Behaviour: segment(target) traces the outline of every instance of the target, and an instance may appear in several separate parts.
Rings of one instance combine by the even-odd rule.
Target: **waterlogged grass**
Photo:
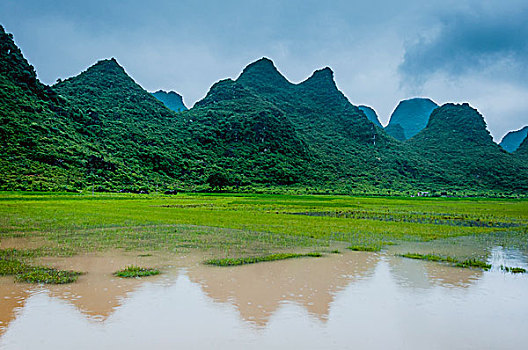
[[[141,267],[133,265],[130,265],[121,270],[115,272],[114,275],[118,277],[127,278],[136,278],[157,275],[161,273],[158,269]]]
[[[353,246],[348,246],[347,249],[354,251],[360,251],[373,252],[377,252],[381,251],[381,246],[369,246],[355,245],[351,245]]]
[[[485,270],[489,270],[491,267],[491,265],[484,262],[476,259],[472,259],[460,260],[456,258],[448,256],[444,256],[429,254],[405,253],[407,254],[400,254],[399,256],[406,258],[439,262],[449,263],[457,267],[468,268],[479,268]]]
[[[1,259],[0,257],[0,276],[15,275],[21,273],[28,270],[29,266],[17,260],[5,259]]]
[[[67,254],[113,249],[144,251],[160,250],[177,252],[195,249],[219,252],[224,256],[262,256],[282,252],[295,252],[300,248],[314,250],[333,249],[336,242],[343,242],[353,247],[379,247],[406,242],[430,242],[461,237],[484,241],[479,245],[494,244],[499,240],[503,246],[511,246],[528,252],[528,200],[464,199],[440,198],[389,198],[377,197],[268,195],[242,194],[179,194],[175,196],[118,194],[78,194],[0,193],[0,240],[5,237],[38,237],[48,241],[47,246],[32,252],[38,256]]]
[[[31,267],[28,271],[15,274],[15,279],[18,281],[30,283],[60,284],[72,283],[76,281],[78,277],[82,274],[81,272],[73,271],[57,270],[57,269],[42,267]]]
[[[67,271],[44,267],[31,265],[17,259],[15,258],[20,256],[24,257],[33,256],[29,251],[10,249],[8,250],[0,250],[0,276],[5,276],[10,275],[14,276],[16,281],[32,283],[58,284],[62,284],[75,282],[80,274],[82,273],[74,271]]]
[[[272,254],[264,256],[251,257],[233,258],[213,259],[205,261],[205,264],[209,265],[220,266],[234,266],[264,262],[296,258],[309,257],[320,257],[323,255],[318,252],[312,252],[310,253],[305,253],[301,254],[295,253],[286,253]]]
[[[501,264],[501,270],[515,274],[522,273],[526,273],[527,271],[526,269],[518,267],[514,267],[502,266]]]

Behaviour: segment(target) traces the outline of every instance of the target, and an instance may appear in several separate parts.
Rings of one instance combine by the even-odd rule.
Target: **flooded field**
[[[313,259],[296,259],[233,267],[216,267],[203,265],[198,255],[138,257],[132,254],[92,254],[66,258],[48,258],[60,267],[78,269],[89,272],[73,284],[56,286],[33,285],[16,283],[7,278],[0,278],[0,349],[7,349],[107,349],[114,348],[143,349],[147,347],[159,349],[188,348],[248,349],[289,348],[321,349],[369,348],[432,349],[522,349],[528,341],[528,297],[528,278],[524,275],[507,274],[493,269],[487,272],[446,266],[438,263],[411,260],[384,253],[347,252]],[[147,263],[161,267],[163,274],[142,279],[120,279],[111,275],[111,271],[138,260],[148,259]],[[492,260],[526,267],[526,257],[521,254],[506,254],[497,247]]]
[[[405,198],[232,194],[179,194],[175,196],[115,194],[25,193],[0,193],[0,349],[188,349],[519,349],[528,344],[528,240],[528,201],[520,199]],[[141,278],[118,278],[114,273],[132,265],[162,272],[158,275]],[[205,261],[224,264],[266,261],[261,263],[227,267],[205,265]]]

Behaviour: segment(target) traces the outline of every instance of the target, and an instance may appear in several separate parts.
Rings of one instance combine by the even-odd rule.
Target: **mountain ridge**
[[[423,130],[405,142],[400,142],[378,127],[337,88],[331,68],[318,69],[302,83],[292,84],[278,71],[272,60],[265,58],[249,64],[236,80],[224,79],[214,84],[204,98],[188,111],[175,113],[135,82],[114,58],[99,61],[81,73],[49,87],[40,83],[21,53],[10,57],[16,46],[9,35],[0,33],[2,40],[0,48],[0,110],[4,111],[0,128],[1,155],[0,168],[5,176],[0,179],[0,189],[74,190],[89,187],[102,191],[122,191],[151,190],[158,187],[197,190],[221,189],[226,186],[249,189],[279,186],[336,190],[345,193],[385,193],[421,190],[478,191],[508,191],[519,194],[528,189],[528,170],[525,164],[526,140],[512,156],[493,142],[482,115],[468,105],[446,104],[435,109]]]

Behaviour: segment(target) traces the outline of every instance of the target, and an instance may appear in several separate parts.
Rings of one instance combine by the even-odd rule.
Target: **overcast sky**
[[[53,84],[57,79],[76,75],[100,59],[114,57],[139,84],[149,91],[161,89],[176,91],[183,95],[185,103],[190,106],[203,97],[214,82],[228,77],[236,78],[247,64],[264,56],[269,57],[288,80],[297,83],[309,77],[314,70],[327,66],[332,68],[338,86],[354,105],[365,104],[375,108],[384,126],[399,100],[417,96],[429,97],[440,104],[447,102],[468,102],[482,113],[495,140],[499,141],[506,132],[528,124],[528,2],[524,0],[479,1],[443,0],[296,1],[254,0],[230,1],[168,1],[145,0],[122,1],[99,0],[83,1],[1,0],[0,5],[0,23],[15,36],[15,40],[44,83]]]

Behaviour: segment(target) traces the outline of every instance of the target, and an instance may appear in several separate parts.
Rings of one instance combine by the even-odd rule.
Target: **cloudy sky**
[[[292,82],[299,82],[307,78],[316,69],[328,66],[333,69],[338,86],[353,103],[371,105],[385,125],[399,100],[417,96],[426,96],[441,104],[447,102],[468,102],[482,113],[494,138],[498,141],[509,130],[518,129],[528,123],[528,2],[524,0],[456,0],[433,0],[305,1],[245,0],[238,1],[186,0],[117,1],[103,0],[80,1],[2,0],[0,5],[0,23],[11,33],[27,58],[34,65],[41,80],[48,84],[79,73],[100,59],[114,57],[141,86],[150,91],[161,89],[177,91],[184,96],[185,103],[190,106],[203,97],[214,82],[227,77],[236,78],[247,64],[263,56],[271,58],[282,73]]]

